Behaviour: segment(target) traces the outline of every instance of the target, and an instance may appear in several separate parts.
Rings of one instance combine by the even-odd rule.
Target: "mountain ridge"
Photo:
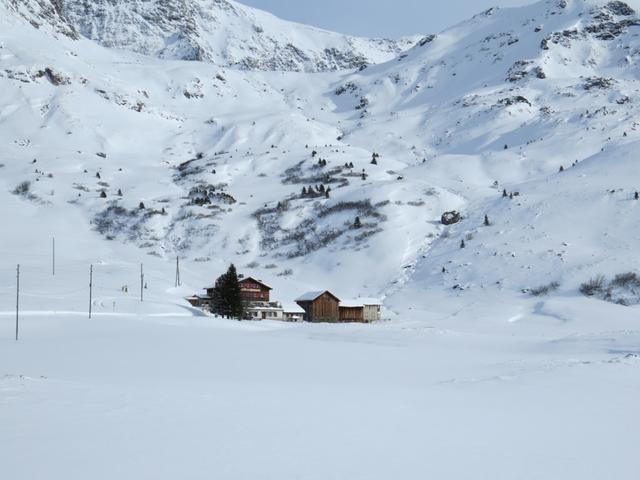
[[[222,66],[253,70],[305,71],[310,72],[354,69],[389,59],[414,44],[416,37],[397,40],[368,39],[344,35],[282,20],[268,13],[228,0],[205,1],[201,0],[130,1],[116,0],[59,0],[65,15],[82,35],[109,48],[118,48],[161,58],[209,62]]]
[[[412,278],[422,287],[484,289],[492,285],[519,291],[558,280],[571,289],[599,269],[612,275],[625,266],[624,256],[637,258],[625,242],[599,237],[595,225],[618,219],[610,229],[618,238],[635,238],[638,221],[632,214],[637,166],[628,158],[638,140],[637,106],[639,45],[637,16],[621,3],[547,0],[524,8],[490,10],[424,41],[391,61],[359,71],[316,73],[248,71],[206,63],[151,58],[60,36],[44,54],[37,46],[49,38],[46,31],[14,25],[2,39],[3,66],[0,70],[3,140],[9,146],[3,159],[6,193],[63,216],[71,209],[81,211],[89,223],[84,227],[117,245],[129,244],[162,259],[179,254],[204,268],[233,261],[286,290],[293,283],[314,290],[333,281],[339,270],[347,295],[402,295],[411,291]],[[439,223],[442,213],[455,210],[461,212],[462,222],[448,227]],[[562,224],[574,222],[576,231],[564,237]],[[363,273],[374,268],[381,273],[373,279]],[[484,214],[495,227],[483,227]],[[26,180],[30,191],[18,188]]]

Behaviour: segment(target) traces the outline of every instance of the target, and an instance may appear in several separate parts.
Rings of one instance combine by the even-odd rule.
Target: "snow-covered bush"
[[[546,285],[544,285],[530,289],[528,292],[531,296],[536,296],[536,297],[549,295],[551,293],[555,291],[560,287],[560,282],[554,281]]]
[[[595,297],[608,302],[626,306],[631,305],[640,304],[640,276],[633,272],[627,272],[616,275],[613,280],[607,282],[605,277],[601,275],[591,279],[580,287],[580,292],[587,296]]]
[[[588,296],[593,296],[599,294],[603,292],[605,287],[606,279],[603,275],[598,275],[592,278],[588,281],[584,283],[580,286],[580,291],[583,295]]]

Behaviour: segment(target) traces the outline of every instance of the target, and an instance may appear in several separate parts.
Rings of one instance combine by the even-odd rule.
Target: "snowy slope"
[[[207,1],[203,0],[126,1],[122,0],[64,0],[62,4],[64,13],[81,34],[107,47],[118,48],[167,59],[198,60],[210,62],[220,66],[235,66],[249,70],[322,71],[351,69],[388,60],[414,44],[418,39],[408,38],[399,40],[367,39],[343,35],[285,21],[265,12],[226,0]]]
[[[118,244],[132,244],[168,263],[177,255],[193,263],[208,280],[230,261],[269,280],[289,300],[302,291],[334,286],[343,296],[390,295],[414,288],[506,289],[515,293],[554,281],[575,295],[580,284],[598,273],[612,275],[629,269],[635,260],[637,167],[631,155],[637,143],[637,88],[638,16],[620,2],[544,1],[528,7],[488,11],[424,41],[395,60],[355,73],[246,72],[205,63],[154,59],[59,35],[52,41],[50,28],[37,30],[14,15],[3,16],[2,81],[3,195],[49,212],[53,217],[80,212],[87,222],[86,230]],[[463,222],[447,229],[439,223],[441,213],[455,209],[463,211]],[[30,182],[29,192],[11,194],[24,181]],[[512,200],[502,198],[502,189],[520,194]],[[573,222],[571,234],[563,234],[567,221]],[[50,47],[44,53],[37,46],[46,41]],[[376,165],[371,163],[373,152],[380,154]],[[364,227],[352,227],[357,215]],[[314,195],[300,194],[312,185]],[[492,226],[481,226],[487,214]],[[330,196],[315,191],[320,185]]]

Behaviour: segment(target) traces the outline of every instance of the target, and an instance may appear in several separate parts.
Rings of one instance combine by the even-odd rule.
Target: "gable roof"
[[[240,279],[239,282],[241,284],[250,281],[254,283],[258,284],[270,290],[273,290],[272,287],[271,287],[267,285],[263,282],[252,277],[245,277],[247,278]]]
[[[296,298],[296,302],[302,302],[309,301],[313,302],[325,293],[329,295],[335,299],[340,303],[340,299],[333,294],[327,290],[322,291],[308,292],[304,294],[297,299]]]

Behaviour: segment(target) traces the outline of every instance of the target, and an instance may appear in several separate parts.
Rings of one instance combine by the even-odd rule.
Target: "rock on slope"
[[[237,66],[247,70],[322,71],[351,69],[388,60],[414,43],[415,39],[393,40],[364,39],[330,32],[281,20],[265,12],[244,6],[229,0],[61,0],[66,14],[81,34],[105,46],[123,49],[167,59],[200,60],[214,63],[221,66]]]

